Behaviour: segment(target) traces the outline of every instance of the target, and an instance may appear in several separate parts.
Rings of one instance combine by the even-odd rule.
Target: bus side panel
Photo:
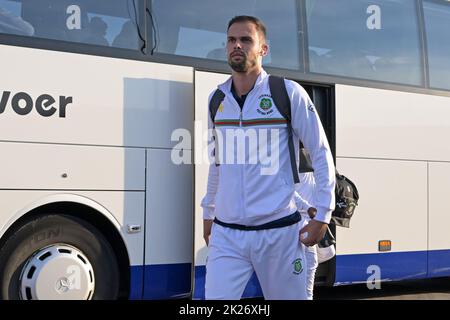
[[[172,298],[189,295],[192,289],[193,249],[193,167],[190,163],[177,165],[173,157],[178,157],[181,151],[189,162],[192,158],[192,150],[147,150],[147,188],[146,213],[145,281],[144,299],[159,298]]]
[[[344,85],[336,85],[336,151],[338,157],[409,160],[426,161],[450,161],[450,148],[442,139],[450,136],[450,119],[449,112],[450,98],[446,97],[369,88],[355,87]]]
[[[450,276],[450,235],[449,231],[450,221],[450,163],[429,162],[429,167],[429,254],[429,259],[428,268],[430,277]]]
[[[425,277],[427,272],[427,168],[425,163],[412,161],[374,160],[337,158],[337,167],[340,172],[350,177],[357,186],[360,196],[359,204],[351,221],[350,228],[336,228],[337,238],[336,283],[351,283],[365,281],[372,273],[373,266],[380,267],[380,276],[382,280],[396,280],[410,278]],[[379,252],[378,243],[382,240],[390,240],[393,244],[390,252]]]
[[[171,148],[178,142],[170,140],[173,130],[180,128],[193,129],[192,68],[187,67],[52,51],[0,45],[0,69],[5,76],[0,78],[0,136],[2,141],[33,142],[43,142],[67,144],[165,148]]]
[[[428,160],[433,159],[441,160],[450,157],[449,149],[436,148],[433,139],[441,139],[440,135],[447,130],[450,136],[450,127],[441,125],[448,119],[444,106],[448,99],[444,97],[431,97],[424,95],[383,90],[336,85],[336,139],[337,167],[340,172],[354,181],[360,193],[360,200],[349,229],[337,228],[336,284],[364,282],[373,274],[373,266],[379,267],[380,272],[379,277],[383,280],[395,280],[427,277],[428,239]],[[392,240],[391,250],[387,252],[380,252],[378,246],[380,240]],[[396,261],[395,266],[390,261]]]
[[[78,190],[134,190],[144,191],[145,185],[145,151],[140,149],[84,146],[17,143],[0,142],[0,154],[2,154],[2,164],[0,168],[0,189],[47,189]]]
[[[450,275],[450,237],[446,228],[450,219],[446,214],[450,209],[447,202],[450,177],[450,149],[442,139],[450,136],[449,97],[444,97],[340,85],[336,85],[336,140],[337,164],[339,171],[353,179],[360,191],[360,203],[352,220],[350,229],[337,228],[336,284],[364,281],[372,274],[366,269],[371,265],[380,266],[381,279],[392,280]],[[392,240],[391,252],[378,252],[378,240]],[[389,261],[398,261],[395,266]]]
[[[145,192],[100,191],[66,191],[50,190],[46,191],[14,190],[0,190],[0,203],[2,203],[0,214],[0,237],[6,230],[6,228],[28,211],[27,207],[34,207],[36,203],[45,203],[47,197],[53,197],[58,196],[59,201],[72,201],[73,196],[81,197],[94,202],[100,205],[110,213],[115,221],[119,224],[119,231],[126,246],[131,268],[130,298],[139,299],[142,297],[142,274],[144,242],[144,232],[128,234],[127,231],[128,225],[144,225],[144,216],[145,196]],[[57,214],[62,212],[48,212]]]
[[[148,168],[158,168],[162,160],[171,163],[170,150],[179,143],[179,139],[171,137],[176,129],[193,134],[193,69],[188,67],[129,60],[0,45],[0,70],[9,76],[0,78],[0,136],[2,141],[26,143],[43,143],[111,147],[137,147],[145,155],[144,148],[161,151],[157,155],[149,154]],[[153,275],[152,266],[180,264],[192,266],[192,224],[193,172],[183,166],[170,165],[156,174],[157,180],[150,173],[147,179],[148,196],[147,201],[147,249],[144,271],[142,264],[132,269],[138,275],[131,280],[135,285],[139,285],[139,273],[162,279],[159,272]],[[53,168],[51,153],[43,162],[44,156],[39,153],[40,165],[44,165],[45,171],[41,174],[33,171],[32,177],[37,181],[45,174],[47,179],[41,183],[36,182],[34,188],[65,188],[123,190],[133,185],[133,190],[142,190],[144,173],[142,163],[136,164],[140,173],[132,176],[122,169],[136,166],[126,158],[109,164],[109,156],[112,149],[104,148],[105,156],[95,155],[95,169],[84,163],[84,153],[78,154],[61,147],[53,157],[64,161]],[[177,249],[173,252],[161,254],[155,247],[166,243],[168,250],[172,250],[174,242],[186,244],[181,248],[189,251]],[[183,267],[185,282],[189,288],[183,285],[182,294],[190,293],[190,267]],[[25,178],[20,180],[24,185],[15,185],[14,179],[10,177],[5,187],[30,188]],[[179,294],[171,291],[165,292],[160,291],[147,297],[162,298]],[[61,175],[67,167],[72,170],[67,173],[69,183],[65,183]],[[174,225],[188,230],[180,233],[170,233]],[[136,247],[142,259],[145,253],[142,245]],[[191,150],[192,146],[184,144],[177,149]],[[166,216],[168,203],[170,209],[178,209]],[[157,189],[166,181],[171,181],[161,190]],[[26,164],[26,159],[20,159],[17,163]],[[191,136],[183,141],[189,145]],[[76,160],[83,164],[77,166]]]

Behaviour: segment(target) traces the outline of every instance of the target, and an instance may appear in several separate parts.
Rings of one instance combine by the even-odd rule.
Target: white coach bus
[[[205,144],[202,137],[206,124],[208,94],[229,75],[225,54],[227,20],[238,14],[259,16],[267,25],[271,50],[264,63],[266,71],[300,82],[311,96],[320,115],[339,170],[357,184],[361,198],[349,229],[331,227],[337,238],[335,258],[319,266],[316,284],[337,285],[367,282],[367,278],[385,281],[450,276],[450,233],[446,232],[450,219],[450,148],[444,139],[450,136],[450,41],[446,31],[450,28],[450,3],[442,0],[346,0],[345,6],[334,0],[284,0],[276,3],[268,0],[95,0],[0,0],[0,299],[133,299],[204,298],[206,245],[203,240],[200,201],[206,189],[207,164],[201,159]],[[262,296],[256,275],[251,278],[243,296]],[[184,139],[176,132],[190,133],[191,139]]]

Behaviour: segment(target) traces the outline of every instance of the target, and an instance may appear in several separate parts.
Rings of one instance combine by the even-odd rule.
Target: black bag
[[[336,255],[336,251],[335,246],[336,242],[334,237],[329,227],[327,227],[327,230],[323,239],[318,243],[317,250],[317,256],[318,262],[319,264],[327,261],[331,259]]]
[[[349,228],[350,220],[358,203],[359,198],[359,194],[357,189],[354,183],[347,177],[341,174],[336,171],[336,179],[335,196],[336,200],[335,209],[332,213],[331,223],[333,223],[338,226]]]
[[[336,242],[335,238],[332,233],[329,227],[327,225],[327,230],[323,238],[318,244],[319,247],[321,248],[325,248],[336,244]]]
[[[330,222],[338,226],[349,228],[350,220],[358,203],[359,197],[358,191],[354,183],[349,179],[343,175],[339,174],[336,169],[335,203],[335,209],[332,213],[332,217]],[[314,172],[309,154],[304,148],[302,143],[300,140],[300,159],[299,172]],[[328,229],[326,237],[332,236],[331,232]],[[322,244],[324,245],[321,247],[328,247],[329,245]]]
[[[313,172],[314,171],[309,153],[304,147],[302,141],[300,141],[299,156],[299,173]]]

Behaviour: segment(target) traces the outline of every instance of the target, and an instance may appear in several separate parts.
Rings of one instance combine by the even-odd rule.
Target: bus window
[[[230,0],[226,1],[210,0],[206,1],[194,0],[152,0],[151,5],[156,27],[157,36],[156,51],[162,53],[224,61],[226,61],[226,32],[228,21],[236,15],[249,15],[256,16],[264,22],[268,30],[267,39],[270,46],[269,55],[265,58],[264,65],[281,68],[301,70],[301,52],[299,48],[300,38],[299,40],[298,18],[296,0],[288,0],[275,4],[271,0]]]
[[[22,19],[21,14],[21,4],[13,1],[0,0],[0,33],[31,36],[34,35],[34,27],[28,22]]]
[[[428,55],[428,59],[430,82],[430,86],[434,88],[446,89],[450,89],[449,74],[450,76],[450,39],[448,35],[448,31],[450,28],[450,6],[447,4],[439,4],[431,2],[424,2],[424,10]]]
[[[412,85],[422,85],[423,83],[418,25],[415,2],[408,0],[346,0],[343,6],[341,1],[329,0],[307,0],[307,20],[309,48],[309,72],[375,80]]]
[[[5,33],[32,36],[41,38],[108,46],[137,50],[140,46],[136,24],[140,0],[125,1],[121,0],[98,0],[94,1],[82,0],[0,0],[0,32]]]

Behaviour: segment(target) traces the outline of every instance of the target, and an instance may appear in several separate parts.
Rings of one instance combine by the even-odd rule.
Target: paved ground
[[[363,300],[367,299],[372,300],[450,300],[450,278],[436,278],[438,279],[424,280],[418,280],[403,282],[398,282],[382,283],[380,291],[379,289],[369,290],[366,285],[354,285],[328,288],[324,287],[319,287],[315,289],[315,299],[330,300],[335,300],[339,299],[348,300]]]

